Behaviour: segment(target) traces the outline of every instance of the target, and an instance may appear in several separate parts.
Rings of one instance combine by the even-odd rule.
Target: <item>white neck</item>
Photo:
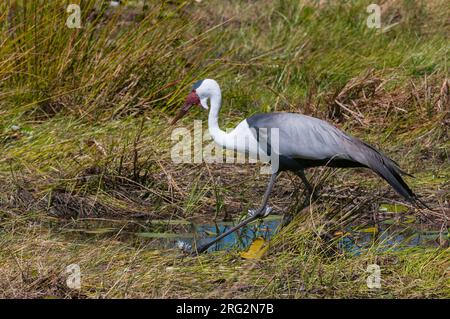
[[[208,129],[211,136],[216,143],[220,145],[225,145],[226,141],[227,134],[219,128],[218,121],[218,116],[221,106],[221,95],[220,88],[218,87],[210,91],[210,110],[208,118]]]

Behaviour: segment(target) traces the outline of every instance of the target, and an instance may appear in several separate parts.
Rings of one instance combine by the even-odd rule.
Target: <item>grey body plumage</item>
[[[341,167],[366,167],[371,169],[384,179],[401,195],[409,201],[414,201],[415,195],[401,177],[406,173],[399,168],[398,164],[382,153],[364,142],[343,132],[327,122],[314,117],[293,113],[261,113],[247,118],[248,125],[256,131],[265,127],[269,133],[271,128],[277,128],[279,132],[279,142],[278,151],[280,159],[280,170],[290,170],[295,171],[318,166]],[[271,145],[270,134],[268,134],[268,141],[260,141]]]

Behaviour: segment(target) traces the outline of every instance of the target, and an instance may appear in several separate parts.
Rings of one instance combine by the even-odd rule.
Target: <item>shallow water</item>
[[[66,233],[81,233],[87,235],[115,235],[122,240],[144,242],[158,249],[170,249],[174,248],[186,250],[190,250],[195,244],[202,245],[212,240],[240,221],[209,223],[192,223],[184,220],[150,221],[91,220],[74,221],[61,228]],[[379,212],[390,212],[392,217],[373,225],[366,225],[362,228],[358,225],[352,225],[346,228],[345,231],[333,234],[339,248],[355,255],[360,254],[377,242],[377,249],[384,250],[392,249],[397,250],[413,247],[427,247],[438,246],[440,239],[449,240],[449,230],[442,232],[438,229],[425,229],[421,226],[414,223],[414,217],[407,215],[402,215],[401,221],[398,217],[400,212],[404,212],[402,207],[392,206],[382,204]],[[216,251],[234,249],[244,250],[257,238],[268,240],[278,231],[283,216],[271,215],[261,221],[254,222],[229,235],[210,247],[208,251]]]
[[[271,216],[271,218],[258,222],[255,224],[248,225],[224,238],[209,248],[208,251],[216,251],[234,248],[244,249],[250,245],[256,238],[261,237],[267,240],[272,237],[280,224],[282,220],[282,216]],[[202,245],[207,243],[226,231],[234,225],[229,223],[225,224],[218,223],[216,224],[204,224],[196,226],[196,233],[200,236],[197,240],[197,245]],[[195,243],[191,240],[188,245],[192,245]]]
[[[358,226],[349,226],[343,234],[337,234],[336,237],[338,247],[350,253],[357,255],[372,246],[376,239],[379,244],[377,249],[386,250],[391,249],[398,250],[410,247],[430,247],[439,245],[440,230],[422,230],[417,228],[412,225],[391,225],[391,220],[385,222],[381,222],[376,225],[368,226],[361,228]],[[281,216],[272,216],[271,220],[266,220],[246,227],[239,231],[229,235],[208,249],[208,251],[215,251],[231,249],[243,249],[249,246],[256,238],[261,237],[267,240],[271,238],[277,230],[282,220]],[[197,245],[202,245],[212,240],[219,235],[229,229],[233,225],[217,223],[219,224],[209,224],[197,225],[195,229]],[[184,239],[179,240],[190,245],[194,245],[194,238]],[[442,234],[448,239],[450,234],[446,231]]]

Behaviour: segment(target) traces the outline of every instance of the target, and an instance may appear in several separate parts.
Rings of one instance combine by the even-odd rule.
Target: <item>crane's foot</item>
[[[248,211],[248,215],[249,217],[262,218],[267,217],[273,210],[270,206],[266,206],[257,210],[253,209],[249,209]]]

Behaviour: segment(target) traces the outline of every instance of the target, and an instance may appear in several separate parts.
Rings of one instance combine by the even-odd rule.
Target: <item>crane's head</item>
[[[211,97],[213,93],[220,94],[220,89],[216,81],[210,79],[206,79],[202,80],[196,82],[193,86],[190,93],[188,95],[183,106],[176,116],[175,116],[171,122],[171,125],[175,124],[175,123],[185,115],[186,115],[190,108],[194,105],[198,105],[205,109],[209,109],[207,101]]]

